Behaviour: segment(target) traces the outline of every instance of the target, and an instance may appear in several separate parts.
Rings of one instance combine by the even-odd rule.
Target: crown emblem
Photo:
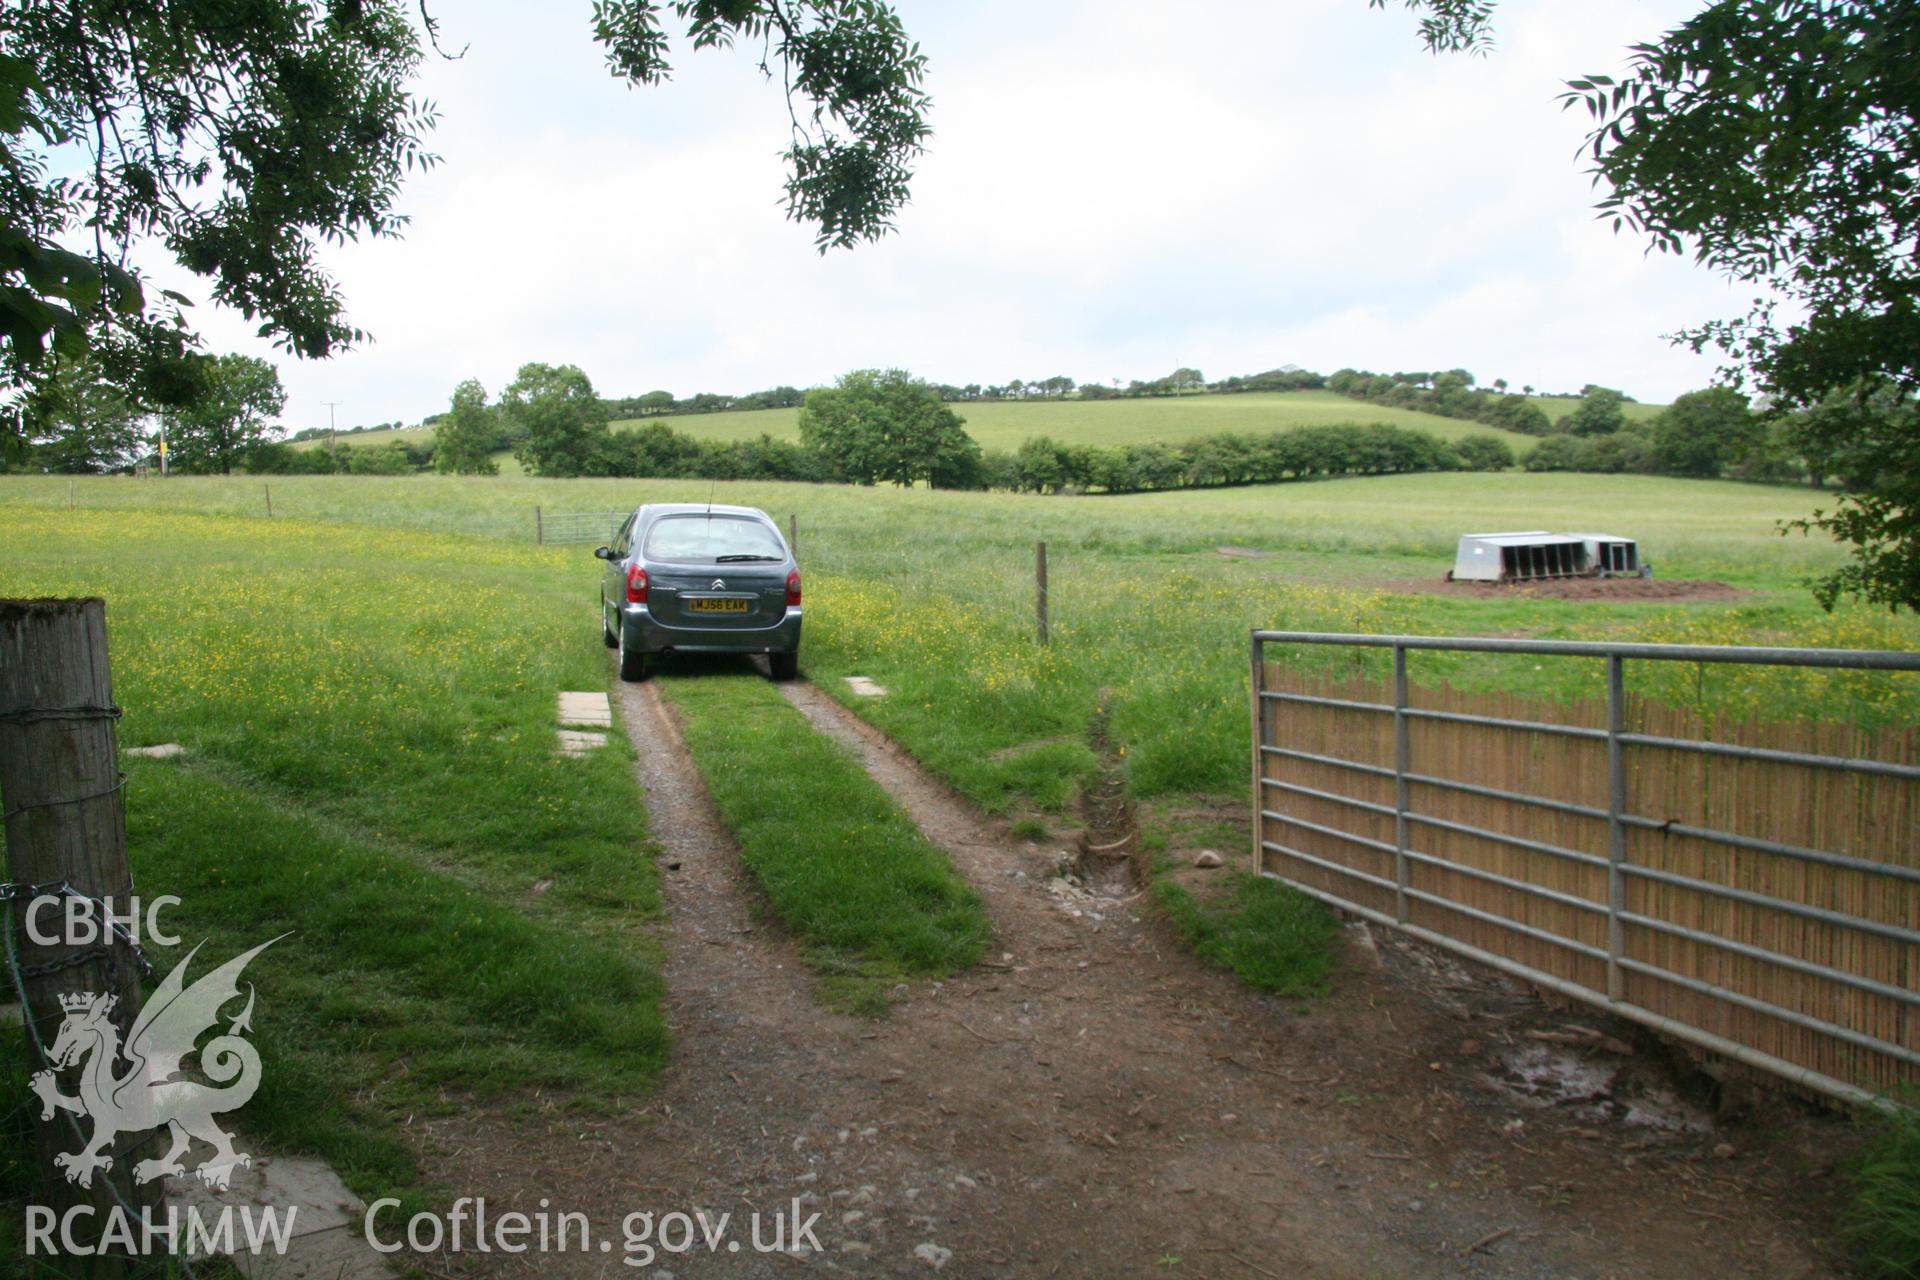
[[[70,1012],[77,1011],[82,1011],[90,1008],[96,998],[93,992],[81,992],[79,993],[64,993],[59,996],[59,1001],[63,1009]]]

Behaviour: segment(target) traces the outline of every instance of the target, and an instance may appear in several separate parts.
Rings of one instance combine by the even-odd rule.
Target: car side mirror
[[[614,558],[611,547],[606,546],[596,547],[593,554],[598,558],[605,560],[611,560]]]

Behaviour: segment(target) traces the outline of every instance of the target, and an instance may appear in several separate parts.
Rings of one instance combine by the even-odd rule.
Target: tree
[[[410,90],[423,43],[411,20],[416,0],[248,0],[173,0],[165,5],[101,0],[37,0],[0,7],[0,460],[23,449],[22,400],[47,374],[49,346],[74,359],[91,351],[112,383],[155,405],[180,406],[202,390],[179,294],[152,297],[125,261],[136,242],[155,241],[289,352],[323,358],[365,337],[347,321],[338,288],[318,263],[320,244],[399,233],[406,219],[392,211],[403,175],[436,162],[423,143],[436,117]],[[763,70],[786,85],[791,130],[786,187],[788,216],[814,227],[817,248],[847,247],[884,235],[907,198],[911,167],[926,137],[925,59],[884,0],[673,0],[672,13],[694,49],[758,43]],[[663,0],[596,0],[592,29],[615,76],[653,85],[669,76]],[[425,0],[417,0],[425,42],[437,45],[437,27]]]
[[[1655,467],[1663,473],[1706,478],[1718,477],[1724,469],[1743,458],[1761,443],[1765,432],[1751,413],[1747,396],[1728,387],[1719,386],[1679,396],[1653,425]]]
[[[984,482],[980,449],[965,430],[963,420],[941,401],[933,388],[902,370],[858,370],[841,376],[833,387],[809,391],[797,419],[802,442],[818,452],[852,483],[867,484],[885,481],[905,486],[924,481],[937,488],[974,487]]]
[[[1515,463],[1515,456],[1510,446],[1498,436],[1476,434],[1463,437],[1456,441],[1454,446],[1465,468],[1474,471],[1503,471],[1512,468]]]
[[[552,366],[536,362],[523,365],[502,395],[501,406],[521,435],[514,455],[529,472],[541,476],[576,476],[602,473],[607,467],[610,436],[606,409],[585,373],[573,365]]]
[[[486,403],[487,397],[484,387],[477,380],[469,379],[458,384],[452,395],[449,413],[440,420],[435,429],[435,468],[442,473],[495,475],[499,470],[491,455],[498,442],[498,433]]]
[[[361,336],[345,321],[338,291],[317,265],[316,245],[364,234],[391,235],[403,221],[390,211],[403,171],[432,161],[419,144],[433,117],[404,88],[420,57],[402,0],[316,6],[301,0],[256,0],[241,13],[216,0],[131,5],[100,0],[44,0],[0,7],[0,143],[8,157],[0,177],[0,390],[15,403],[45,376],[48,345],[71,357],[92,351],[108,379],[137,398],[177,408],[207,389],[199,379],[215,369],[190,357],[196,341],[181,319],[179,294],[149,298],[138,276],[122,265],[133,244],[157,240],[189,271],[209,279],[212,298],[260,322],[261,330],[298,355],[323,356]]]
[[[58,359],[52,372],[26,403],[26,435],[35,445],[31,459],[34,468],[66,473],[98,473],[116,470],[131,464],[146,446],[145,412],[119,388],[106,381],[96,361],[85,357]]]
[[[1579,402],[1560,424],[1561,430],[1580,436],[1597,436],[1616,433],[1625,424],[1624,395],[1617,390],[1590,385],[1584,392]]]
[[[227,475],[248,450],[273,439],[268,420],[283,411],[287,399],[274,366],[263,359],[230,353],[214,357],[193,356],[202,389],[191,403],[162,412],[170,466],[184,471],[216,471]]]
[[[1920,7],[1911,0],[1834,0],[1787,5],[1763,0],[1714,0],[1659,39],[1636,46],[1625,77],[1593,75],[1570,81],[1565,104],[1585,106],[1595,124],[1588,142],[1596,181],[1611,190],[1599,203],[1616,227],[1644,235],[1661,252],[1685,253],[1739,281],[1770,289],[1744,317],[1709,322],[1678,336],[1695,350],[1717,349],[1728,359],[1723,375],[1735,387],[1749,382],[1768,397],[1772,418],[1810,409],[1840,391],[1867,402],[1884,390],[1910,399],[1920,388],[1920,182],[1920,106],[1911,70],[1920,54]],[[1817,594],[1829,605],[1846,592],[1895,607],[1920,607],[1920,514],[1905,503],[1920,490],[1920,473],[1883,476],[1875,493],[1849,496],[1812,523],[1853,548],[1855,564],[1825,580]],[[1431,49],[1484,51],[1490,46],[1494,0],[1410,0]],[[1904,468],[1920,461],[1920,450],[1895,448],[1874,444],[1888,466]],[[1782,321],[1776,301],[1783,298],[1801,318]]]
[[[1920,588],[1920,402],[1886,387],[1869,394],[1856,387],[1841,388],[1821,404],[1788,421],[1789,437],[1816,479],[1831,474],[1850,491],[1841,504],[1785,526],[1787,531],[1825,530],[1856,547],[1855,561],[1816,583],[1815,596],[1830,609],[1841,595],[1852,594],[1892,606],[1911,606]]]

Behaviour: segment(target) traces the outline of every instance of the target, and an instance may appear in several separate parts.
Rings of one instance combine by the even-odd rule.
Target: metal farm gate
[[[1404,637],[1255,631],[1252,638],[1256,852],[1258,868],[1344,910],[1847,1102],[1868,1103],[1904,1082],[1920,1082],[1920,733],[1910,726],[1868,732],[1840,724],[1729,725],[1628,693],[1627,663],[1726,664],[1920,672],[1920,653]],[[1604,663],[1605,700],[1576,705],[1409,683],[1408,659],[1416,651],[1528,655]],[[1272,645],[1339,646],[1391,651],[1391,678],[1316,676],[1269,659]]]

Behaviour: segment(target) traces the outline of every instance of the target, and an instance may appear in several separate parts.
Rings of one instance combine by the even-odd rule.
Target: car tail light
[[[799,606],[802,602],[802,583],[800,573],[797,568],[789,572],[786,583],[786,605],[791,606]]]
[[[627,576],[627,587],[626,598],[629,603],[645,603],[648,599],[648,578],[644,568],[636,564],[629,568]]]

